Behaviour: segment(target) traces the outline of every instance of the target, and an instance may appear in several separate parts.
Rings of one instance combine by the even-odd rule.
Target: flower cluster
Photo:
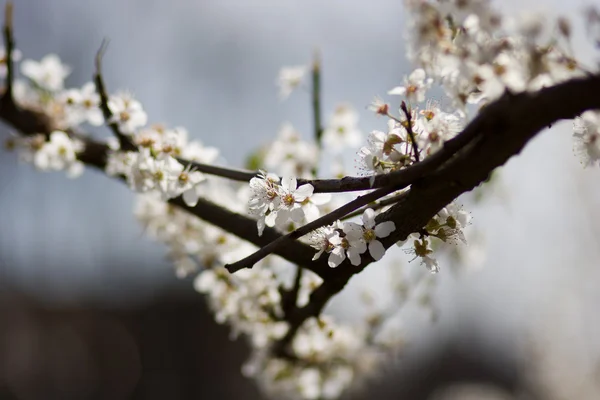
[[[407,243],[411,243],[413,247],[406,250],[406,252],[414,255],[413,259],[420,258],[422,264],[426,266],[431,272],[435,273],[439,272],[439,265],[436,259],[432,255],[434,251],[431,246],[431,240],[428,238],[434,238],[445,243],[455,243],[459,241],[466,244],[466,239],[463,231],[471,222],[471,218],[470,214],[463,210],[462,206],[458,206],[456,203],[452,202],[437,213],[428,223],[421,232],[412,234],[405,240],[397,243],[399,246],[403,246]]]
[[[107,173],[111,175],[120,175],[126,177],[132,189],[141,193],[153,192],[162,199],[166,200],[182,195],[185,202],[190,206],[195,206],[203,189],[198,186],[205,181],[205,175],[195,170],[190,166],[184,166],[178,158],[205,163],[212,163],[218,156],[218,152],[215,148],[205,147],[198,141],[188,142],[188,134],[184,128],[167,129],[161,126],[154,126],[137,131],[132,136],[132,140],[139,150],[132,152],[121,152],[118,148],[110,154],[107,164]]]
[[[9,140],[9,147],[19,148],[21,158],[41,170],[66,171],[69,176],[78,176],[84,169],[78,157],[84,149],[80,126],[109,124],[130,140],[134,150],[125,152],[114,138],[109,144],[106,173],[124,179],[137,194],[135,214],[147,233],[166,244],[178,278],[195,275],[194,287],[206,296],[217,321],[231,325],[233,336],[242,335],[248,338],[254,354],[243,372],[256,378],[265,391],[275,396],[297,399],[334,399],[376,370],[389,352],[401,346],[401,334],[380,335],[380,329],[391,320],[397,307],[373,307],[362,323],[344,324],[326,315],[313,316],[296,325],[290,324],[289,311],[304,310],[324,281],[317,275],[270,255],[251,268],[230,275],[223,267],[256,251],[255,247],[166,202],[180,195],[188,207],[200,207],[205,199],[237,213],[249,212],[256,220],[259,236],[267,226],[286,233],[332,210],[345,195],[315,194],[313,185],[298,181],[315,178],[321,162],[341,157],[342,149],[357,147],[362,139],[355,110],[347,105],[337,107],[323,130],[317,127],[315,142],[305,141],[290,124],[283,125],[276,139],[263,149],[258,166],[278,174],[260,172],[246,185],[236,185],[194,170],[193,163],[213,164],[219,156],[218,150],[189,139],[186,129],[150,125],[142,104],[128,91],[109,96],[108,107],[113,117],[106,120],[101,110],[100,97],[91,81],[78,88],[65,89],[65,80],[72,70],[52,54],[39,61],[26,60],[21,63],[22,80],[14,81],[14,96],[18,105],[48,116],[54,132]],[[467,104],[483,105],[507,92],[535,90],[583,74],[583,69],[570,52],[571,26],[562,18],[551,24],[533,14],[511,22],[492,9],[488,0],[407,0],[412,38],[410,54],[417,67],[387,94],[403,96],[400,116],[392,116],[389,105],[377,98],[369,109],[388,118],[386,131],[372,131],[357,156],[361,172],[373,176],[398,170],[418,162],[443,148],[444,143],[457,135],[467,121]],[[346,258],[354,267],[366,262],[365,257],[381,261],[397,227],[393,221],[376,221],[376,210],[385,210],[382,203],[363,210],[360,223],[348,219],[315,229],[307,240],[316,251],[313,262],[326,254],[329,267],[342,269]],[[439,272],[438,258],[445,244],[466,243],[464,230],[470,223],[470,215],[453,202],[438,212],[423,228],[397,243],[432,272]],[[574,122],[574,148],[586,167],[600,163],[600,112],[586,112]],[[282,68],[277,82],[283,99],[302,83],[307,67]],[[444,111],[439,102],[427,101],[427,92],[435,82],[441,85],[457,111]],[[403,304],[414,291],[403,280],[394,289]],[[589,14],[588,29],[596,38],[600,24],[597,12]],[[431,288],[419,292],[421,302],[431,306]],[[6,63],[0,59],[0,78],[6,75]],[[295,333],[282,349],[280,345],[288,333]],[[297,277],[290,283],[292,269]]]
[[[257,225],[259,234],[261,236],[265,226],[274,227],[281,230],[287,230],[291,224],[301,224],[305,221],[310,221],[319,217],[320,213],[318,206],[327,203],[331,197],[326,194],[313,194],[314,188],[311,184],[305,184],[298,187],[297,180],[294,176],[286,176],[281,180],[275,175],[262,172],[257,176],[251,179],[250,183],[251,193],[248,205],[250,213],[258,219]]]
[[[442,84],[447,94],[456,106],[463,109],[465,104],[487,102],[499,97],[506,90],[514,92],[538,89],[583,74],[582,68],[569,52],[571,29],[569,23],[561,17],[551,25],[543,15],[525,14],[515,20],[506,19],[485,0],[466,0],[433,1],[407,0],[410,13],[409,28],[412,33],[409,55],[420,67],[408,77],[403,89],[393,89],[393,93],[408,95],[414,93],[413,97],[420,98],[424,86],[423,71]]]
[[[381,345],[371,345],[367,339],[367,330],[338,324],[329,318],[309,318],[297,333],[292,344],[292,350],[296,359],[281,357],[275,357],[264,352],[256,352],[249,362],[244,366],[244,374],[257,378],[263,390],[275,398],[287,397],[286,398],[307,400],[326,399],[337,399],[349,388],[373,374],[386,358],[385,347]]]
[[[381,259],[385,253],[385,249],[381,242],[377,239],[389,236],[395,229],[395,224],[391,221],[387,221],[377,224],[375,221],[375,211],[369,208],[363,212],[362,219],[362,225],[352,222],[346,222],[342,223],[338,221],[334,224],[330,226],[321,228],[313,233],[311,239],[312,245],[317,251],[312,260],[318,259],[324,253],[329,253],[328,264],[332,269],[341,264],[347,257],[350,261],[352,265],[359,265],[361,261],[360,255],[364,253],[368,250],[372,258],[377,261]]]
[[[388,132],[373,131],[368,135],[367,146],[362,147],[358,153],[358,162],[361,170],[368,174],[381,174],[397,170],[412,164],[416,161],[415,151],[409,131],[409,129],[415,139],[420,156],[429,156],[441,148],[444,142],[452,138],[459,133],[463,125],[463,119],[455,113],[448,113],[441,110],[437,102],[428,101],[423,108],[415,107],[409,110],[410,120],[405,117],[388,119]]]
[[[83,164],[77,158],[77,153],[83,150],[83,145],[80,141],[70,138],[64,131],[53,131],[47,139],[44,135],[36,135],[28,137],[19,137],[11,138],[7,143],[7,147],[18,149],[22,161],[32,163],[39,171],[66,171],[68,178],[75,178],[79,176],[83,173],[84,168]]]

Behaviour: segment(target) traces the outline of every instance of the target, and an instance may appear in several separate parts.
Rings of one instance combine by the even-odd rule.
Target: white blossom
[[[94,83],[88,82],[80,89],[70,89],[66,90],[59,95],[60,101],[64,104],[67,121],[71,126],[79,124],[83,122],[87,122],[94,126],[99,126],[103,124],[104,118],[101,109],[99,108],[100,102],[100,98],[96,91]]]
[[[116,122],[123,133],[128,134],[133,134],[135,130],[146,125],[147,121],[147,115],[143,109],[141,103],[133,98],[131,94],[127,92],[122,92],[118,94],[110,97],[108,104],[113,116],[108,122]]]
[[[33,162],[36,167],[41,170],[53,170],[55,171],[66,170],[69,177],[73,178],[79,176],[83,171],[83,163],[77,160],[77,152],[81,150],[81,145],[70,139],[66,133],[61,131],[55,131],[50,134],[49,141],[45,142],[41,148],[34,154]]]
[[[302,206],[302,203],[313,194],[314,188],[311,184],[305,184],[298,187],[296,178],[292,176],[287,176],[282,179],[280,196],[276,198],[274,214],[276,214],[275,221],[275,225],[280,229],[285,229],[287,224],[290,220],[297,223],[301,223],[305,216],[304,210]]]
[[[286,67],[281,69],[276,82],[279,87],[280,92],[279,95],[282,100],[287,98],[291,94],[293,90],[301,84],[307,70],[306,66],[296,66],[292,67]]]
[[[574,151],[580,157],[584,167],[592,166],[595,164],[600,164],[600,113],[592,111],[585,112],[579,117],[575,119],[573,127],[574,147]]]
[[[39,87],[47,91],[55,92],[63,89],[65,78],[71,73],[71,68],[63,64],[62,63],[57,55],[53,54],[49,54],[40,60],[39,62],[31,60],[24,60],[21,64],[21,73],[28,78]]]
[[[368,245],[369,253],[376,261],[381,259],[385,253],[385,249],[381,242],[376,238],[383,238],[389,236],[395,229],[395,224],[391,221],[387,221],[376,224],[375,219],[375,212],[370,207],[364,211],[362,216],[363,226],[363,238]]]
[[[426,77],[426,73],[423,69],[419,68],[413,71],[409,76],[404,78],[404,85],[396,87],[387,92],[390,95],[403,95],[411,102],[421,102],[425,100],[425,95],[428,88],[430,87],[433,80]]]

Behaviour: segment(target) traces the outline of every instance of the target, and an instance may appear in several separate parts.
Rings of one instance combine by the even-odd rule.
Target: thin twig
[[[344,216],[341,220],[346,220],[358,216],[362,215],[366,209],[370,208],[374,210],[378,210],[382,208],[396,203],[400,200],[407,194],[404,190],[403,192],[388,198],[383,199],[372,204],[369,204],[363,207],[358,209],[355,211]]]
[[[259,174],[259,171],[254,171],[224,167],[201,163],[178,158],[177,160],[186,167],[188,166],[197,171],[208,174],[229,179],[235,181],[244,182],[248,182]]]
[[[235,263],[225,265],[228,271],[232,273],[244,268],[250,268],[259,261],[276,250],[288,241],[297,239],[323,226],[328,225],[343,217],[349,213],[392,192],[401,189],[396,187],[384,187],[376,190],[362,196],[315,220],[281,237],[247,257]]]
[[[108,40],[104,39],[95,57],[95,69],[94,80],[98,94],[100,97],[100,108],[108,125],[118,140],[122,151],[133,151],[138,150],[129,137],[120,131],[119,127],[116,121],[114,121],[113,114],[109,105],[109,99],[102,75],[102,60],[108,45]]]
[[[405,128],[410,138],[415,157],[416,163],[420,162],[420,158],[419,149],[415,139],[415,136],[412,127],[412,116],[410,110],[409,111],[406,104],[403,100],[401,104],[401,109],[404,113],[406,118],[406,124]]]
[[[13,54],[15,45],[12,28],[13,10],[13,5],[11,1],[7,1],[5,8],[5,18],[3,31],[5,46],[5,60],[7,71],[5,89],[3,96],[8,101],[13,102],[14,67]]]

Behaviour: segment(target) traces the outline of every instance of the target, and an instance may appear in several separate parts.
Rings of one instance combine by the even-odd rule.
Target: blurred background
[[[261,399],[253,382],[242,377],[239,370],[248,353],[243,341],[230,342],[228,328],[216,325],[189,280],[176,279],[163,246],[146,238],[132,213],[134,197],[127,188],[92,170],[74,182],[59,174],[43,174],[17,162],[16,154],[1,152],[0,163],[0,399]],[[80,86],[91,79],[94,55],[105,37],[111,41],[104,63],[104,75],[110,90],[131,89],[143,104],[152,122],[186,127],[194,138],[220,149],[224,163],[242,167],[246,155],[260,143],[267,143],[285,120],[309,137],[311,122],[308,95],[301,90],[284,103],[278,101],[275,79],[281,66],[308,64],[315,49],[320,49],[323,62],[323,105],[327,117],[339,102],[350,102],[361,114],[361,130],[385,129],[385,122],[365,110],[371,99],[397,85],[412,68],[404,56],[406,17],[400,0],[353,1],[211,0],[51,0],[15,0],[15,37],[24,58],[39,59],[52,51],[73,68],[66,86]],[[600,194],[598,169],[583,170],[571,150],[571,124],[565,121],[537,138],[504,168],[494,189],[483,205],[472,210],[473,222],[485,239],[486,256],[476,271],[456,274],[443,266],[435,299],[440,315],[435,323],[415,324],[409,348],[376,382],[347,398],[467,399],[600,399],[600,323],[596,306],[600,305]],[[513,0],[495,3],[511,13],[520,9],[543,10],[551,15],[565,14],[578,23],[585,2]],[[580,58],[591,59],[583,33],[576,30],[575,47]],[[0,138],[8,138],[9,130],[2,126]]]

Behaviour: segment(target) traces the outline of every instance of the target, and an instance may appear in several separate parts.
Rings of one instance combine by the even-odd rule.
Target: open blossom
[[[426,108],[419,111],[420,116],[415,122],[414,130],[419,134],[417,140],[420,148],[427,156],[442,148],[444,142],[451,139],[459,133],[462,128],[462,121],[459,115],[447,113],[441,110],[435,102],[428,102]]]
[[[248,205],[250,214],[258,218],[257,222],[258,234],[261,236],[267,223],[266,220],[269,219],[269,226],[273,226],[276,214],[273,212],[279,203],[278,199],[280,194],[279,183],[280,179],[277,175],[260,171],[260,173],[249,181],[251,193]]]
[[[303,202],[313,194],[314,188],[311,184],[304,184],[297,188],[297,181],[295,177],[287,176],[282,179],[281,190],[280,196],[276,199],[276,212],[275,225],[281,229],[285,229],[287,223],[291,220],[297,223],[301,223],[305,216],[302,206]]]
[[[412,101],[421,102],[425,100],[425,96],[427,89],[431,86],[432,80],[431,78],[426,78],[426,74],[424,70],[419,68],[412,72],[409,76],[404,78],[404,85],[396,87],[387,92],[390,95],[404,95],[408,101]]]
[[[438,212],[434,219],[439,225],[435,234],[439,238],[444,241],[452,241],[457,239],[466,244],[465,236],[463,231],[465,227],[469,225],[471,221],[471,215],[454,202],[452,202]]]
[[[584,167],[592,166],[595,164],[600,164],[600,112],[587,111],[574,121],[574,130],[573,134],[574,140],[574,151],[581,159]]]
[[[414,239],[412,243],[413,247],[403,250],[408,254],[413,254],[414,258],[410,261],[420,258],[421,260],[421,264],[425,266],[430,272],[434,274],[439,272],[439,265],[436,259],[431,256],[433,252],[430,245],[430,241],[425,238],[418,238]],[[405,241],[396,243],[400,246],[404,246],[405,243],[409,242],[409,238],[414,235],[412,235]]]
[[[412,148],[408,145],[407,138],[407,133],[404,127],[395,121],[390,119],[388,122],[388,132],[376,131],[372,131],[369,135],[367,141],[367,146],[362,147],[358,152],[360,165],[362,169],[370,173],[381,174],[408,165],[411,161],[411,155]]]
[[[342,245],[342,239],[340,236],[339,228],[340,224],[339,221],[332,225],[320,228],[313,232],[311,238],[311,246],[317,250],[317,252],[313,257],[313,261],[318,259],[324,253],[329,253],[328,263],[329,267],[334,268],[336,267],[344,261],[346,257],[344,248]]]
[[[123,133],[129,134],[133,134],[135,130],[144,126],[147,122],[147,115],[143,109],[141,103],[133,98],[132,94],[125,92],[121,93],[110,97],[108,105],[113,115],[112,119],[108,122],[116,122]]]
[[[104,120],[102,112],[99,106],[100,102],[100,98],[96,91],[94,83],[88,82],[80,89],[69,89],[60,94],[59,98],[64,104],[67,117],[67,122],[71,125],[77,125],[83,122],[87,122],[94,126],[99,126],[103,124]]]
[[[21,73],[28,78],[38,86],[43,89],[48,91],[55,92],[63,89],[65,78],[71,73],[71,68],[63,64],[58,56],[54,54],[49,54],[39,61],[29,60],[24,60],[21,64]]]
[[[376,260],[380,260],[385,253],[385,249],[381,242],[377,239],[389,236],[395,229],[395,224],[391,221],[387,221],[376,224],[375,219],[375,212],[371,208],[367,208],[362,215],[363,227],[363,240],[367,243],[370,255]]]
[[[83,171],[83,164],[77,160],[76,152],[80,150],[79,145],[68,137],[67,133],[60,131],[55,131],[51,133],[49,141],[44,143],[38,151],[34,154],[33,163],[38,169],[59,171],[60,170],[66,170],[69,177],[73,178],[79,176]]]
[[[280,97],[282,100],[287,98],[291,94],[293,90],[301,84],[302,80],[306,73],[307,69],[305,66],[296,66],[294,67],[285,67],[280,70],[277,81],[276,82],[279,87],[280,91]]]

